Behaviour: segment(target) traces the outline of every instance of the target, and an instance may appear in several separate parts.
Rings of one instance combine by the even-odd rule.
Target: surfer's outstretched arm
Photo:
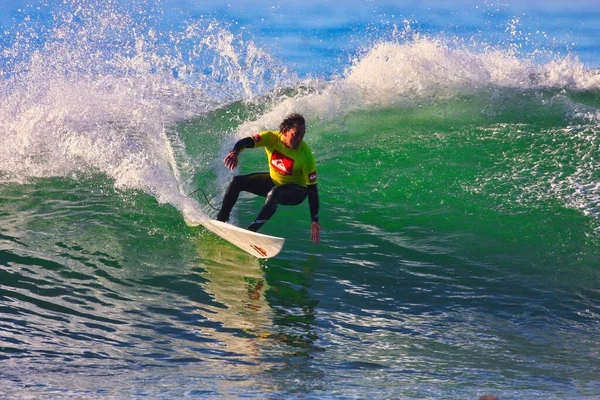
[[[239,153],[246,148],[254,148],[254,140],[250,137],[245,137],[247,138],[240,139],[234,146],[231,152],[225,157],[224,162],[225,166],[232,171],[237,165],[239,161]]]
[[[319,217],[319,198],[318,193],[317,184],[307,186],[310,212],[311,216],[311,240],[316,244],[320,242],[320,230],[322,229],[318,221]]]

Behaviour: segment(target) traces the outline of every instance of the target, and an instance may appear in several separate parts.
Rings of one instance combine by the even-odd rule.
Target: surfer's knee
[[[276,186],[270,190],[267,194],[265,202],[257,219],[264,220],[268,220],[275,212],[277,208],[281,194],[281,190]]]
[[[266,203],[278,202],[282,192],[282,187],[280,186],[274,186],[267,194],[266,199]]]

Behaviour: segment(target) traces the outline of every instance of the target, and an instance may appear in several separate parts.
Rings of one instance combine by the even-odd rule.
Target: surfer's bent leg
[[[273,187],[268,193],[265,203],[260,212],[255,220],[247,229],[252,231],[256,231],[269,220],[269,219],[276,211],[278,204],[287,205],[300,205],[305,199],[308,192],[306,188],[296,184],[284,184],[282,185]]]
[[[230,183],[225,194],[221,208],[216,219],[223,222],[228,220],[233,207],[237,201],[241,191],[246,191],[261,196],[267,196],[269,192],[274,186],[274,185],[268,173],[253,173],[251,174],[235,176]]]

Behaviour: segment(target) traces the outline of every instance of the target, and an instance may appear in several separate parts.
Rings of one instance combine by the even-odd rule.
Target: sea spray
[[[146,191],[162,203],[172,203],[189,219],[202,218],[204,214],[196,202],[185,195],[198,161],[188,154],[176,130],[177,122],[195,117],[234,101],[250,99],[289,79],[286,70],[273,61],[268,53],[258,48],[253,42],[231,32],[225,23],[201,19],[191,22],[177,30],[163,30],[151,13],[142,13],[144,1],[125,5],[112,2],[102,5],[87,1],[69,1],[55,11],[53,25],[26,29],[29,17],[20,25],[11,45],[3,52],[0,88],[3,145],[0,149],[0,181],[21,183],[40,178],[104,174],[113,179],[117,188]]]

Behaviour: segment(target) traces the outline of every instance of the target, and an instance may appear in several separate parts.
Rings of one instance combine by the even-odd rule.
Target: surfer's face
[[[285,146],[293,149],[297,149],[300,145],[304,137],[306,130],[305,125],[298,125],[283,131],[282,141]]]

